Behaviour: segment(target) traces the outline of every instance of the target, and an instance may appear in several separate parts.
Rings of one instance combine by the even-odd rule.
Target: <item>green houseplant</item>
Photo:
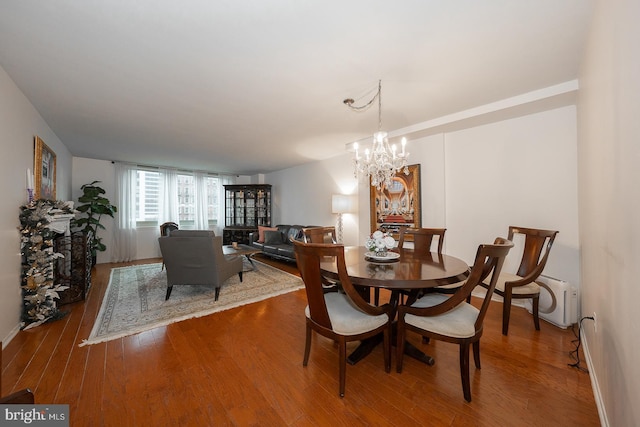
[[[117,207],[111,204],[109,200],[103,196],[106,190],[96,185],[99,181],[95,181],[81,186],[83,193],[77,200],[81,204],[75,208],[84,216],[74,219],[73,223],[79,230],[92,235],[92,242],[90,248],[94,265],[97,255],[97,251],[106,251],[106,246],[102,243],[102,239],[97,235],[98,229],[106,229],[101,223],[101,219],[104,214],[113,218],[117,211]]]

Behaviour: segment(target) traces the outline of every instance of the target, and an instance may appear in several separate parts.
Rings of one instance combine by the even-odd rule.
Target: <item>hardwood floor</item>
[[[485,332],[481,342],[482,370],[471,367],[472,403],[465,402],[461,388],[457,346],[439,341],[424,345],[418,336],[410,334],[408,339],[437,359],[432,368],[406,357],[402,374],[395,373],[395,356],[390,374],[384,373],[382,352],[379,348],[355,366],[347,366],[345,398],[338,397],[337,348],[329,341],[314,334],[309,365],[303,368],[305,294],[303,290],[201,318],[188,320],[102,344],[77,347],[89,334],[107,286],[111,267],[127,264],[101,264],[94,269],[93,284],[86,301],[63,307],[70,313],[61,320],[19,333],[2,353],[2,395],[27,387],[34,391],[37,404],[55,403],[70,404],[70,426],[317,426],[368,425],[495,426],[598,426],[599,420],[588,373],[569,367],[569,352],[575,349],[573,333],[542,322],[541,331],[535,332],[529,312],[514,306],[508,338],[501,335],[501,303],[492,303],[485,322]],[[294,273],[294,265],[275,263]]]

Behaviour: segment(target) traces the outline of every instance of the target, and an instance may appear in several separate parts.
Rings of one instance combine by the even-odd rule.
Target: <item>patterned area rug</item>
[[[254,260],[257,269],[243,273],[243,282],[235,275],[224,283],[221,289],[218,301],[214,301],[214,288],[200,285],[188,285],[174,286],[170,299],[165,302],[166,290],[166,271],[161,271],[161,264],[148,264],[112,269],[110,281],[97,318],[89,338],[83,341],[80,346],[108,341],[191,318],[199,317],[266,299],[275,296],[304,288],[304,284],[300,278]]]

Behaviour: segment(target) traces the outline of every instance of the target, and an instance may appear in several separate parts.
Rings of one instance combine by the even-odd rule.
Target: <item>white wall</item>
[[[545,270],[545,274],[579,285],[579,257],[577,183],[577,128],[575,107],[571,106],[447,134],[445,138],[447,252],[472,262],[478,244],[492,242],[496,236],[507,237],[508,225],[559,230]],[[510,253],[503,267],[505,271],[515,272],[521,259],[522,245],[518,244]]]
[[[70,197],[71,183],[71,157],[69,151],[43,120],[36,110],[0,66],[0,144],[4,153],[0,158],[0,192],[3,201],[0,205],[0,338],[5,345],[19,329],[22,301],[20,285],[21,267],[19,232],[19,207],[26,203],[26,168],[34,169],[34,136],[38,136],[56,153],[57,177],[57,199],[66,200]]]
[[[640,15],[640,3],[622,0],[597,0],[581,70],[578,111],[579,133],[579,161],[580,237],[582,249],[583,316],[596,314],[597,330],[591,320],[584,323],[584,337],[585,349],[590,359],[590,373],[596,394],[596,401],[604,411],[602,425],[621,426],[640,426],[640,407],[637,403],[640,396],[640,346],[637,315],[640,298],[640,244],[640,199],[639,195],[640,179],[640,53],[637,42],[640,36],[637,19]]]
[[[421,167],[422,189],[422,224],[426,227],[446,227],[445,251],[471,263],[479,243],[492,241],[497,236],[506,237],[509,225],[560,230],[544,273],[579,285],[579,248],[577,214],[577,158],[576,115],[575,106],[558,109],[459,131],[435,135],[410,142],[411,164],[419,163]],[[365,208],[360,213],[360,239],[362,243],[369,232],[368,187],[366,182],[359,185]],[[521,244],[510,253],[505,266],[506,271],[515,271],[521,257]]]
[[[325,226],[336,225],[337,215],[331,213],[332,194],[356,194],[358,183],[353,174],[352,156],[346,154],[328,160],[311,163],[277,172],[270,173],[265,175],[265,183],[272,185],[273,211],[273,225],[282,224],[292,224]],[[344,231],[343,242],[348,245],[356,245],[358,240],[358,225],[357,214],[343,214],[343,225]],[[358,206],[362,206],[361,199]],[[365,206],[368,207],[368,198]]]
[[[446,227],[445,252],[472,263],[478,244],[492,241],[497,235],[506,237],[509,225],[560,230],[544,273],[580,285],[577,198],[577,163],[576,108],[570,106],[451,133],[444,133],[409,141],[410,164],[421,164],[422,224],[426,227]],[[274,222],[322,225],[334,224],[335,218],[330,212],[331,195],[340,189],[340,182],[353,186],[351,153],[340,157],[268,174],[265,181],[274,185]],[[362,244],[370,232],[369,201],[370,197],[368,180],[361,179],[356,183],[360,209],[352,224],[346,224],[345,244]],[[505,268],[515,272],[521,256],[520,244],[510,254]]]
[[[97,185],[104,189],[105,193],[103,196],[109,199],[111,203],[117,206],[115,199],[115,166],[109,161],[73,157],[73,199],[78,206],[78,197],[82,195],[81,186],[96,181],[100,181]],[[113,238],[113,229],[114,219],[107,216],[103,216],[100,221],[107,229],[98,231],[97,235],[102,238],[102,241],[107,247],[106,251],[97,253],[97,263],[104,263],[111,262],[111,253]]]

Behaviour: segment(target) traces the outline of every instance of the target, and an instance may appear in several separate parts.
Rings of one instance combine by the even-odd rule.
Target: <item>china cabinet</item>
[[[223,233],[223,244],[227,245],[235,242],[247,244],[249,233],[256,231],[258,226],[271,227],[271,185],[265,184],[257,185],[225,185],[225,227]]]

